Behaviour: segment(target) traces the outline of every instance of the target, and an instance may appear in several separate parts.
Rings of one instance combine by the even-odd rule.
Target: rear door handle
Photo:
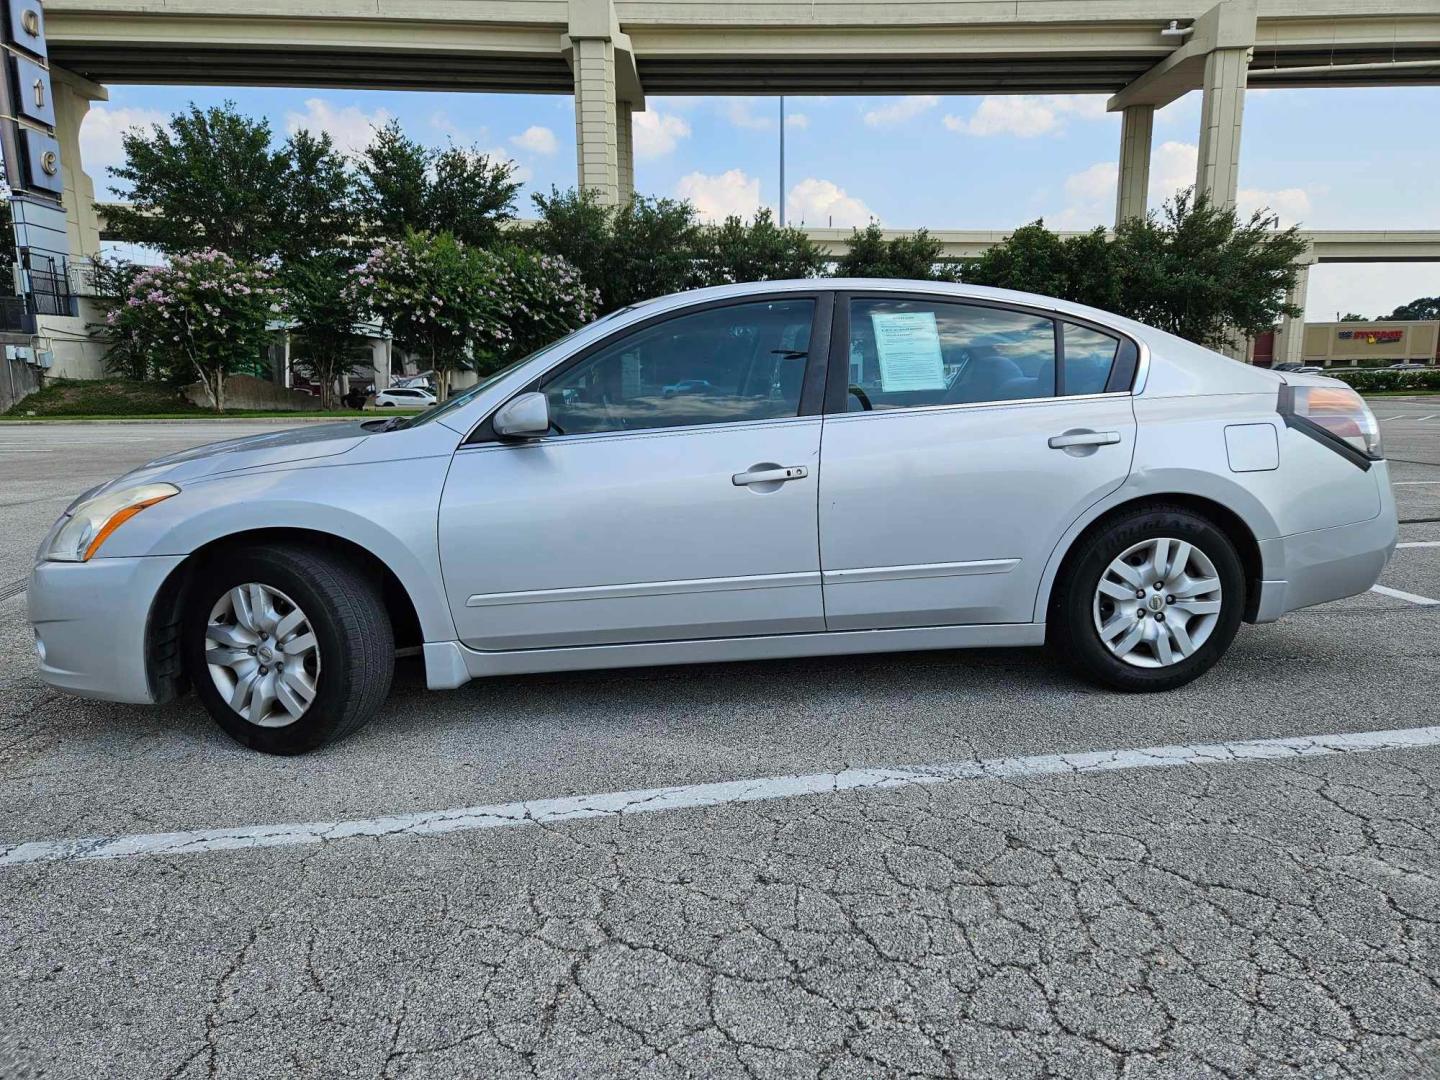
[[[758,468],[732,475],[732,485],[739,486],[767,483],[779,483],[808,477],[808,468],[804,466],[791,466],[787,467],[775,466],[777,467]]]
[[[1118,432],[1075,431],[1052,437],[1047,441],[1050,448],[1059,449],[1081,446],[1092,446],[1109,445],[1119,443],[1121,438]]]

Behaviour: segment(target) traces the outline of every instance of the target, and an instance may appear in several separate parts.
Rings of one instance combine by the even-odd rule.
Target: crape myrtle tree
[[[166,266],[141,270],[130,278],[119,303],[108,312],[103,332],[113,349],[118,348],[131,364],[145,363],[147,376],[178,384],[197,378],[216,412],[225,409],[225,381],[228,375],[254,372],[269,338],[268,323],[282,313],[280,292],[270,268],[257,263],[241,262],[220,251],[204,251],[174,256]]]
[[[436,374],[438,399],[446,399],[455,370],[475,370],[482,376],[594,319],[596,294],[584,284],[577,270],[559,257],[516,248],[493,251],[464,245],[450,235],[411,232],[399,239],[382,241],[353,275],[347,293],[358,307],[367,308],[385,324],[401,347],[424,356]]]

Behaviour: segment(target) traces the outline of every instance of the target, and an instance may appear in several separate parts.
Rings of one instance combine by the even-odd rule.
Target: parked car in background
[[[662,387],[662,397],[671,397],[681,394],[706,394],[712,392],[713,388],[706,379],[688,379]]]
[[[399,407],[420,408],[436,404],[436,396],[429,391],[415,387],[391,387],[376,393],[374,404],[376,408]]]
[[[691,662],[1046,644],[1091,682],[1126,691],[1161,691],[1184,685],[1217,664],[1241,626],[1370,589],[1397,543],[1396,513],[1376,420],[1360,396],[1336,379],[1253,368],[1136,322],[1065,301],[958,284],[854,279],[738,284],[640,303],[595,322],[421,414],[317,426],[225,442],[156,460],[76,499],[44,540],[26,593],[42,679],[72,693],[129,702],[166,702],[190,686],[219,725],[243,744],[273,753],[300,753],[357,729],[389,694],[396,649],[419,649],[431,689],[493,675]],[[710,393],[665,395],[666,388],[702,380]]]
[[[1429,366],[1421,362],[1403,361],[1389,365],[1387,370],[1421,370],[1425,369]]]
[[[1279,372],[1287,372],[1303,374],[1308,374],[1321,373],[1324,369],[1318,366],[1291,362],[1272,365],[1272,370]]]

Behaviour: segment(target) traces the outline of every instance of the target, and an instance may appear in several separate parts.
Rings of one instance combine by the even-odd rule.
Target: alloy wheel
[[[1135,544],[1115,558],[1100,577],[1093,601],[1094,624],[1102,642],[1113,655],[1134,667],[1161,668],[1182,662],[1200,648],[1215,630],[1222,608],[1222,585],[1213,561],[1199,548],[1186,541],[1162,536]]]
[[[306,614],[288,595],[270,586],[252,582],[232,587],[213,605],[206,628],[205,661],[217,691],[235,713],[256,726],[275,728],[288,726],[302,717],[316,697],[321,658],[317,640]]]

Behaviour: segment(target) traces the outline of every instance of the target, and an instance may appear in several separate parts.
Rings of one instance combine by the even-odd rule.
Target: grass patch
[[[204,411],[184,399],[176,388],[159,384],[121,379],[78,380],[48,379],[44,387],[22,399],[3,415],[12,418],[73,416],[124,417],[151,414],[189,417],[204,415]]]
[[[190,402],[175,388],[155,383],[113,378],[93,380],[56,379],[48,379],[43,388],[27,396],[0,416],[8,420],[80,420],[133,419],[137,420],[229,418],[333,418],[350,419],[377,414],[348,409],[294,411],[284,410],[227,410],[219,414]],[[384,414],[407,410],[385,409]]]

